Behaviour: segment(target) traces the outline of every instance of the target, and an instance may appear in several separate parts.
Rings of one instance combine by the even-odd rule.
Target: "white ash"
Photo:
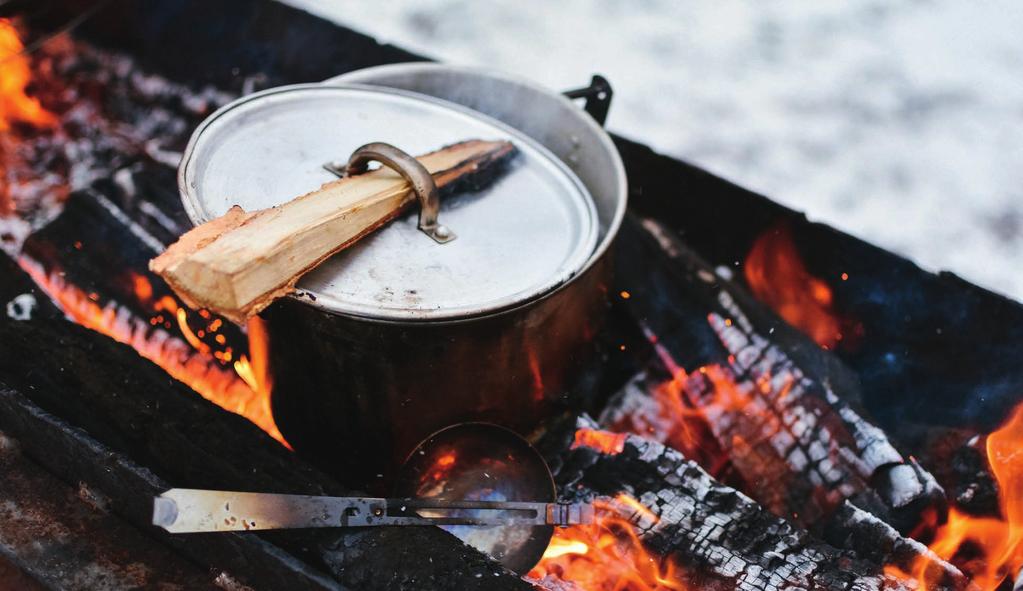
[[[20,452],[20,444],[13,438],[0,431],[0,454],[12,454]]]
[[[251,587],[245,585],[240,582],[233,576],[225,571],[221,571],[213,580],[214,585],[226,591],[253,591]]]
[[[30,293],[25,293],[17,296],[11,300],[6,305],[6,312],[8,317],[17,321],[28,321],[32,319],[32,314],[38,305],[38,303],[34,295]]]
[[[914,470],[909,465],[901,464],[892,467],[889,472],[891,485],[887,497],[892,506],[899,507],[906,506],[921,495],[923,492],[923,485],[916,477]]]
[[[554,575],[548,575],[541,579],[536,579],[528,577],[523,577],[523,579],[532,584],[540,591],[585,591],[585,589],[573,581],[562,579]]]
[[[97,191],[89,191],[90,195],[119,222],[144,244],[148,247],[153,254],[157,255],[165,251],[167,247],[163,243],[144,228],[138,224],[119,207],[104,195]]]

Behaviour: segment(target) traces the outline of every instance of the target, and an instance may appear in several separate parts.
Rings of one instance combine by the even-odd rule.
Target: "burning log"
[[[947,520],[936,529],[930,548],[938,555],[958,565],[979,589],[990,590],[1006,588],[1023,568],[1023,538],[1018,533],[1023,522],[1023,455],[1019,454],[1020,442],[1023,438],[1023,404],[1019,404],[1004,424],[986,436],[983,446],[984,461],[992,479],[997,485],[998,507],[995,515],[972,515],[955,505],[949,512]],[[927,572],[928,561],[918,560],[910,569],[899,569],[901,574],[914,577],[926,583],[930,582]],[[979,441],[971,440],[968,445],[978,447]]]
[[[292,291],[299,278],[322,261],[395,218],[416,199],[411,184],[395,171],[386,169],[343,178],[277,207],[248,213],[236,206],[225,215],[191,230],[149,265],[151,269],[165,279],[180,296],[194,307],[206,307],[239,323],[259,312],[276,299]],[[468,140],[419,157],[419,162],[431,173],[438,188],[463,186],[469,176],[493,175],[492,167],[499,165],[515,154],[515,147],[508,142]]]
[[[73,192],[55,219],[26,238],[20,251],[15,254],[19,263],[70,318],[76,322],[135,348],[139,353],[220,406],[245,416],[279,440],[283,441],[270,414],[269,394],[253,373],[245,334],[231,322],[202,310],[190,311],[175,297],[165,283],[146,269],[149,257],[156,253],[141,236],[147,236],[135,221],[136,209],[131,217],[98,190]]]
[[[911,511],[912,519],[901,519],[902,524],[915,525],[922,503],[944,502],[944,492],[932,477],[913,460],[904,460],[880,429],[869,423],[831,390],[826,380],[809,379],[780,348],[754,332],[748,319],[737,306],[722,297],[722,303],[730,312],[731,319],[711,313],[710,322],[730,353],[731,381],[752,395],[751,400],[763,401],[751,409],[760,416],[751,421],[741,412],[724,412],[708,419],[720,442],[745,441],[752,449],[740,450],[733,447],[730,455],[746,478],[752,482],[771,481],[775,490],[763,495],[766,505],[777,508],[785,507],[798,515],[799,507],[791,503],[793,481],[767,480],[770,463],[757,461],[766,457],[782,457],[787,465],[806,477],[805,496],[794,495],[798,498],[813,498],[817,503],[803,509],[810,511],[803,523],[815,523],[839,502],[865,495],[871,498],[859,499],[873,507],[874,492],[883,504],[883,517],[902,510]],[[704,372],[692,377],[699,383],[686,386],[686,391],[704,397],[715,388]],[[778,487],[788,487],[787,493]]]
[[[21,441],[28,455],[72,481],[84,480],[112,499],[114,510],[149,532],[152,496],[171,484],[199,488],[344,495],[346,490],[327,477],[310,468],[247,421],[203,401],[188,388],[137,356],[131,348],[66,321],[27,277],[7,257],[0,257],[0,302],[14,302],[0,321],[0,375],[4,376],[0,427]],[[233,561],[233,572],[251,574],[251,583],[280,588],[288,586],[275,564],[300,564],[280,548],[331,571],[337,581],[355,588],[388,588],[421,584],[437,588],[524,589],[529,586],[491,560],[437,528],[373,529],[376,531],[286,532],[259,535],[170,538],[159,534],[162,540],[204,562]],[[68,421],[90,433],[86,436],[62,421]],[[135,461],[153,471],[137,468]]]
[[[880,429],[871,424],[849,402],[859,398],[855,377],[827,352],[787,325],[708,265],[657,223],[646,219],[635,230],[642,257],[655,261],[652,284],[669,293],[659,295],[684,310],[680,312],[641,312],[646,300],[641,286],[629,301],[638,315],[662,323],[648,331],[661,366],[669,372],[670,380],[626,388],[602,418],[603,425],[620,425],[631,413],[617,410],[644,404],[628,400],[663,387],[659,397],[677,406],[666,410],[677,422],[685,420],[685,413],[697,414],[717,446],[744,483],[745,490],[772,511],[809,528],[822,523],[848,499],[904,532],[917,525],[924,508],[943,508],[944,494],[933,478],[912,460],[905,460]],[[675,351],[694,352],[688,374],[674,356]],[[700,327],[688,319],[699,309],[708,322]],[[685,313],[681,326],[672,320]],[[675,444],[685,450],[685,440]]]
[[[915,587],[885,573],[882,566],[827,545],[787,521],[777,517],[741,493],[714,480],[704,470],[678,452],[659,443],[628,434],[620,451],[598,451],[582,445],[574,448],[556,477],[563,492],[573,499],[614,498],[623,492],[637,500],[639,505],[617,503],[617,509],[635,525],[646,548],[678,566],[685,583],[702,588],[753,590],[793,588],[810,589],[911,589]],[[944,589],[961,588],[961,575],[936,586]]]
[[[915,435],[916,439],[921,442],[916,448],[919,455],[926,458],[936,479],[946,492],[950,505],[971,515],[993,517],[1000,516],[1000,491],[998,483],[991,471],[986,448],[986,435],[973,428],[950,428],[942,426],[932,426]],[[927,515],[929,521],[935,524],[940,521],[940,514]]]
[[[822,534],[824,540],[839,548],[852,550],[858,557],[889,568],[893,567],[903,572],[909,572],[918,565],[924,565],[922,572],[918,573],[924,580],[943,586],[953,586],[957,588],[966,588],[969,582],[964,574],[955,566],[940,557],[926,546],[912,538],[905,537],[888,524],[869,512],[865,511],[846,501],[831,517],[824,526]]]

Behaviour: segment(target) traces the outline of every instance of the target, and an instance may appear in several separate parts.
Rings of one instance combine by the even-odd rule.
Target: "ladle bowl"
[[[528,442],[511,430],[489,423],[461,423],[440,430],[423,440],[411,453],[400,470],[395,489],[395,497],[449,500],[514,501],[553,502],[556,496],[555,484],[546,462]],[[490,555],[515,572],[526,573],[539,561],[553,536],[553,525],[532,526],[510,525],[482,527],[456,525],[442,527],[464,542]],[[470,509],[455,509],[444,511],[430,510],[430,515],[472,517],[478,512]]]

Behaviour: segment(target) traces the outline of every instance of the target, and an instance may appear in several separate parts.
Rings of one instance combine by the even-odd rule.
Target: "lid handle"
[[[353,152],[344,169],[344,174],[353,176],[367,172],[369,163],[376,161],[390,168],[399,174],[411,184],[420,205],[418,228],[438,243],[448,243],[457,237],[448,227],[438,222],[439,206],[439,193],[433,178],[429,171],[414,157],[394,146],[383,142],[374,142],[362,146]],[[328,170],[335,172],[337,167],[331,166]]]

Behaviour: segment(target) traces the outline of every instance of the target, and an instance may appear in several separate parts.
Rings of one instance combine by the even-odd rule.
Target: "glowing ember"
[[[85,291],[67,282],[59,272],[48,272],[26,256],[17,261],[48,296],[75,322],[132,347],[143,357],[157,364],[173,377],[186,384],[205,398],[225,409],[247,418],[283,444],[287,445],[273,420],[270,404],[270,385],[266,372],[266,332],[260,323],[249,323],[251,362],[243,356],[235,365],[236,372],[221,367],[209,353],[209,347],[203,343],[203,349],[194,346],[195,335],[188,328],[188,313],[169,297],[165,297],[156,303],[154,311],[164,310],[176,317],[190,345],[168,332],[164,326],[156,326],[136,316],[128,309],[112,301],[102,306]]]
[[[627,495],[621,495],[610,501],[597,499],[594,503],[597,511],[595,524],[558,529],[539,564],[530,571],[529,577],[538,580],[566,581],[583,591],[661,591],[685,589],[679,570],[670,559],[663,561],[644,548],[633,521],[623,516],[638,512],[644,520],[652,518],[655,524],[657,518],[643,505]]]
[[[132,280],[133,290],[138,301],[143,304],[151,302],[153,298],[153,288],[151,283],[147,277],[133,272],[131,272],[130,275]]]
[[[798,252],[788,227],[784,225],[767,231],[757,239],[746,258],[744,266],[746,280],[756,298],[765,303],[786,321],[809,336],[822,347],[828,349],[834,348],[841,341],[857,336],[862,330],[862,326],[841,317],[834,311],[832,290],[825,281],[811,275],[807,270]]]
[[[52,127],[56,122],[56,117],[44,109],[36,99],[25,94],[31,75],[29,60],[22,52],[24,48],[17,34],[14,24],[11,20],[0,18],[0,216],[11,216],[18,208],[18,194],[26,191],[39,184],[39,179],[27,179],[21,170],[29,168],[30,155],[18,149],[19,145],[11,126],[16,122],[41,127]]]
[[[27,57],[22,54],[24,47],[11,20],[0,18],[0,131],[8,131],[12,122],[22,122],[41,127],[51,127],[57,124],[57,118],[42,107],[38,100],[26,95],[25,90],[31,79],[30,65]]]
[[[622,452],[624,448],[626,437],[626,433],[614,433],[606,431],[584,428],[580,428],[575,433],[572,449],[580,447],[587,447],[605,454],[617,454]]]
[[[985,591],[997,590],[1006,579],[1012,580],[1023,568],[1023,403],[1015,409],[1010,418],[1002,427],[988,436],[986,448],[989,465],[999,485],[1001,518],[972,516],[953,508],[949,513],[947,521],[938,530],[930,548],[935,554],[958,565],[971,579],[976,588]],[[920,559],[908,574],[892,567],[885,570],[891,574],[918,580],[922,591],[933,587],[935,582],[929,561]]]
[[[651,388],[643,400],[644,404],[616,417],[609,426],[614,432],[622,434],[631,433],[658,441],[682,452],[712,475],[718,476],[730,460],[714,439],[714,435],[708,428],[708,421],[727,412],[741,412],[751,400],[751,395],[737,388],[728,371],[717,365],[701,367],[694,371],[713,386],[699,398],[699,406],[693,405],[686,389],[693,377],[684,370],[652,332],[646,329],[646,335],[671,378]]]

